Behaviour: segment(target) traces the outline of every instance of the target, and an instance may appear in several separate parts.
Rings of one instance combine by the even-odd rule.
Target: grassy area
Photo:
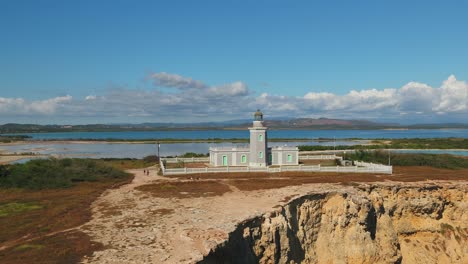
[[[135,169],[144,168],[152,166],[159,163],[159,159],[156,155],[152,155],[146,157],[142,159],[124,158],[107,158],[96,160],[97,163],[100,163],[120,170]]]
[[[10,202],[12,203],[0,204],[0,217],[3,217],[11,215],[20,213],[31,210],[39,209],[44,208],[40,205],[35,203],[29,202],[25,202],[21,203],[17,202]]]
[[[92,242],[86,234],[68,229],[79,226],[90,220],[91,216],[90,204],[107,189],[116,187],[131,181],[133,176],[110,165],[108,161],[102,161],[82,159],[50,159],[46,160],[34,160],[23,164],[7,165],[1,166],[0,196],[0,248],[5,247],[0,253],[0,263],[76,263],[85,255],[98,249],[102,246]]]
[[[24,135],[0,135],[0,143],[9,143],[17,141],[22,141],[31,138],[30,136]]]
[[[373,151],[359,150],[357,151],[346,155],[347,159],[357,160],[378,163],[384,164],[388,164],[389,156],[390,155],[390,160],[391,164],[395,166],[426,166],[438,168],[455,169],[459,169],[468,168],[468,157],[459,157],[451,155],[445,154],[434,154],[402,153],[396,153],[384,151]]]
[[[468,138],[431,138],[427,139],[419,138],[415,138],[413,139],[379,139],[373,140],[371,144],[365,145],[339,145],[333,148],[339,150],[353,150],[376,149],[468,149]],[[300,151],[310,151],[331,150],[333,145],[332,141],[329,146],[324,146],[306,145],[298,146]]]
[[[373,141],[385,146],[386,148],[399,149],[468,149],[468,138],[431,138],[427,139],[421,138],[417,138],[413,139],[393,139],[389,144],[385,144],[386,140]]]
[[[115,168],[90,159],[50,159],[42,159],[32,160],[24,164],[0,165],[0,188],[21,188],[32,189],[61,188],[71,187],[78,182],[93,182],[104,181],[110,179],[128,178],[128,174]]]
[[[184,158],[190,158],[194,157],[192,158],[203,157],[209,157],[209,153],[204,154],[202,153],[200,153],[188,152],[180,156],[177,157]]]

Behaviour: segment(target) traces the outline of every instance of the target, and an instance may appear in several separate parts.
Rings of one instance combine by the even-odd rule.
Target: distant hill
[[[378,123],[365,120],[348,120],[336,119],[320,118],[316,119],[310,118],[297,118],[299,119],[281,120],[271,120],[265,121],[266,126],[273,128],[284,129],[308,129],[306,128],[314,129],[333,129],[340,128],[353,129],[376,128],[388,127],[395,126],[399,126],[399,124],[390,124]]]
[[[48,125],[26,124],[19,124],[11,123],[0,125],[0,134],[15,133],[59,132],[78,132],[87,131],[91,132],[120,131],[146,131],[169,130],[200,130],[215,129],[226,130],[245,129],[251,126],[251,120],[229,120],[231,121],[215,122],[191,123],[153,123],[131,124],[99,124],[77,125]],[[320,118],[316,119],[312,118],[304,118],[288,119],[270,119],[265,121],[265,125],[271,129],[318,129],[322,130],[327,129],[428,129],[451,128],[468,128],[468,124],[449,123],[443,124],[430,124],[402,125],[395,123],[380,123],[364,120],[352,120],[338,119]]]

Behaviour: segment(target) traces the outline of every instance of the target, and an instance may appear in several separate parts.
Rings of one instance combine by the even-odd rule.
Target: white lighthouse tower
[[[267,160],[267,128],[263,124],[263,113],[259,110],[257,110],[254,115],[253,126],[249,128],[250,134],[250,151],[249,155],[250,157],[249,162],[249,166],[254,167],[264,167],[268,165]]]

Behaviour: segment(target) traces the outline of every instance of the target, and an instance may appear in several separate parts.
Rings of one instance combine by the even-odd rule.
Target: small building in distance
[[[254,119],[252,127],[249,128],[250,136],[250,143],[248,147],[210,147],[209,152],[210,166],[237,166],[260,167],[266,167],[272,165],[298,165],[299,159],[299,151],[297,147],[290,147],[286,146],[282,147],[268,147],[267,127],[263,126],[263,113],[259,110],[257,110],[254,115]]]

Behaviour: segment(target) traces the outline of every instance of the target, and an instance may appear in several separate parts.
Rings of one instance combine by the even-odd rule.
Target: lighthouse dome
[[[261,109],[257,109],[257,110],[254,114],[254,120],[257,121],[263,121],[263,113],[259,110]]]

